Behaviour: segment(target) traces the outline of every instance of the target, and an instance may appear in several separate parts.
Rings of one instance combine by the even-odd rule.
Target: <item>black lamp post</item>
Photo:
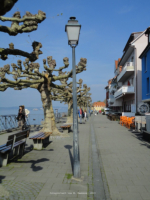
[[[65,32],[67,32],[68,40],[68,44],[71,46],[72,50],[72,62],[73,80],[73,155],[74,159],[73,170],[73,174],[75,178],[80,178],[80,161],[79,144],[78,126],[77,117],[77,99],[76,82],[76,75],[75,58],[75,49],[78,44],[80,31],[81,27],[81,26],[78,22],[75,17],[70,17],[70,20],[68,20],[68,24],[65,27]]]

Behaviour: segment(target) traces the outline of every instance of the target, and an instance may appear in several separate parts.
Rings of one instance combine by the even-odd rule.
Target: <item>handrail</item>
[[[0,132],[5,131],[7,131],[13,129],[18,128],[18,124],[17,115],[13,114],[15,115],[0,115]],[[26,116],[26,124],[29,125],[36,125],[34,124],[40,125],[42,120],[44,120],[44,114],[29,114],[27,118]],[[61,112],[63,113],[54,113],[55,117],[55,121],[58,122],[59,122],[60,118],[64,115],[63,114],[67,115],[66,112]]]

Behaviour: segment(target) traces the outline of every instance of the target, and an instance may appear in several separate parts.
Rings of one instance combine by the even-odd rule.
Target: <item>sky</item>
[[[76,65],[79,62],[81,57],[87,58],[87,70],[77,75],[77,81],[81,78],[84,84],[91,88],[92,97],[92,101],[95,102],[99,100],[102,101],[105,99],[106,93],[104,88],[107,84],[108,80],[114,77],[114,67],[115,61],[122,57],[124,47],[131,33],[136,32],[143,31],[150,26],[149,13],[150,1],[148,0],[143,1],[141,0],[132,1],[128,0],[65,0],[57,0],[53,1],[49,0],[25,0],[27,1],[18,0],[14,7],[4,16],[11,17],[15,11],[20,11],[22,16],[23,16],[27,10],[33,14],[37,14],[39,9],[46,13],[46,19],[41,23],[39,25],[37,30],[30,33],[23,33],[16,36],[10,36],[6,33],[0,33],[0,47],[7,48],[9,43],[13,42],[15,47],[15,48],[23,50],[28,52],[32,52],[31,42],[36,41],[41,42],[43,46],[41,49],[43,53],[36,62],[40,63],[40,71],[44,71],[42,60],[48,56],[52,56],[56,60],[57,68],[63,66],[63,58],[68,56],[70,65],[67,70],[70,71],[72,68],[72,50],[68,43],[67,35],[65,31],[65,26],[71,16],[75,16],[81,26],[81,28],[78,46],[76,48]],[[8,89],[4,92],[0,92],[0,107],[9,107],[23,105],[33,107],[42,107],[42,104],[40,94],[37,90],[29,88],[17,91],[12,89]],[[23,57],[9,56],[10,58],[4,61],[0,60],[0,67],[2,67],[6,64],[17,63],[17,59],[26,60]],[[65,106],[56,101],[57,102],[53,102],[53,106]],[[0,25],[6,25],[10,27],[11,23],[1,22]],[[69,82],[72,81],[70,77]]]

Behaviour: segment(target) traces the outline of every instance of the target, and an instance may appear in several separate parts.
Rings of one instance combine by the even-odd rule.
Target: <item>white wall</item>
[[[142,100],[142,68],[141,59],[139,57],[147,45],[148,44],[148,40],[146,36],[145,35],[144,33],[139,39],[132,44],[133,45],[135,46],[136,50],[136,55],[137,55],[135,59],[136,59],[137,66],[135,66],[136,68],[135,72],[136,74],[137,79],[136,84],[137,84],[136,87],[136,92],[137,100],[136,104],[138,105],[138,102],[139,104]]]

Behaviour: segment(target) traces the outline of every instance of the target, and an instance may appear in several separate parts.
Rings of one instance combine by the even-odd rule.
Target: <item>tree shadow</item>
[[[67,149],[68,149],[70,160],[71,165],[72,169],[72,173],[73,171],[73,157],[71,152],[72,146],[70,145],[67,145],[63,146]]]
[[[21,163],[19,164],[27,163],[31,163],[31,166],[30,169],[31,167],[34,172],[39,171],[43,169],[44,168],[40,166],[36,166],[36,164],[48,161],[50,160],[46,158],[42,158],[42,159],[33,160],[25,161],[21,161],[19,160],[18,162],[18,160],[13,163]]]

